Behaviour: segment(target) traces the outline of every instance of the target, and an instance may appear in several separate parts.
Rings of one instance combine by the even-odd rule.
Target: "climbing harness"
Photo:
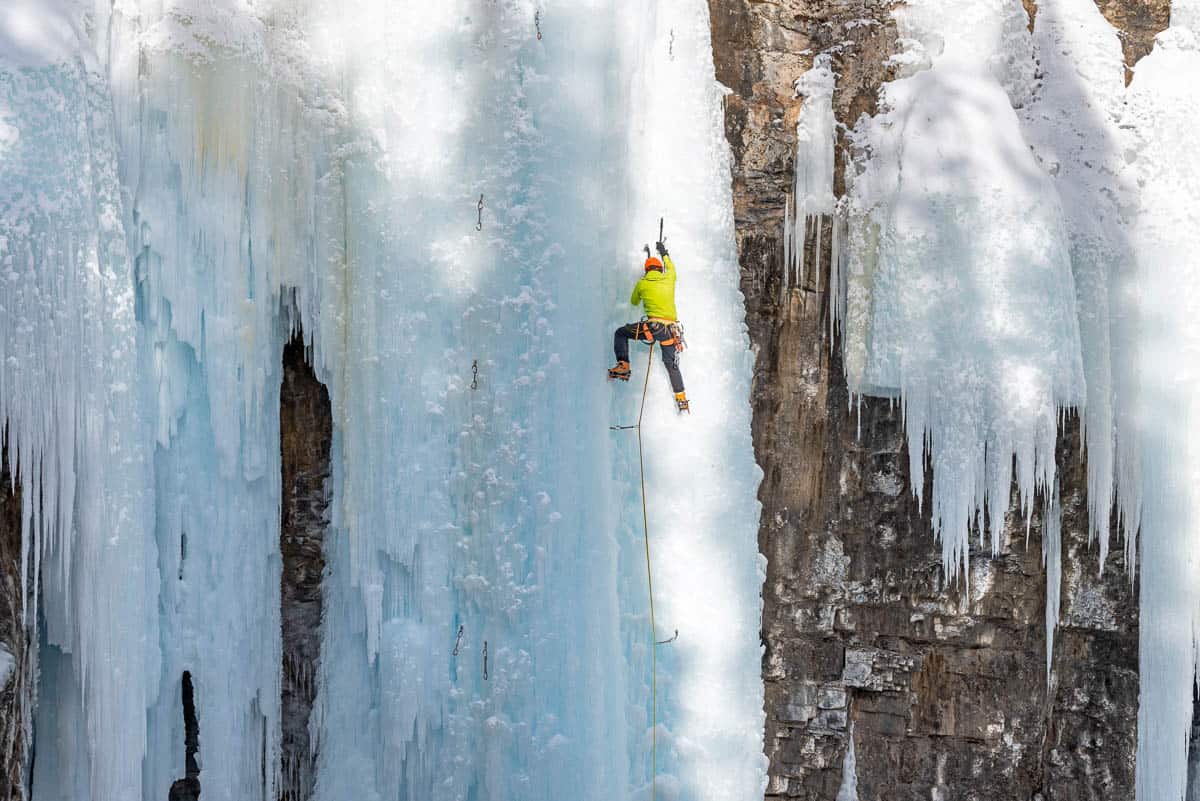
[[[678,629],[672,638],[660,642],[656,640],[657,631],[655,615],[648,522],[643,442],[641,429],[648,390],[649,378],[652,366],[655,341],[652,336],[649,341],[649,351],[646,374],[637,423],[633,425],[619,426],[610,426],[610,430],[636,430],[637,434],[639,461],[639,475],[641,494],[650,619],[652,650],[652,728],[652,748],[651,801],[656,798],[657,756],[657,645],[673,642],[678,636]]]
[[[663,347],[675,346],[678,352],[682,352],[686,346],[683,339],[683,326],[676,321],[660,318],[643,317],[636,325],[635,332],[635,338],[646,343],[656,343]],[[652,326],[656,323],[666,326],[670,336],[666,340],[656,341]]]

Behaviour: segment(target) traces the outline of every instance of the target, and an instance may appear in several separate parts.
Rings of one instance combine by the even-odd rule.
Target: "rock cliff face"
[[[735,157],[733,183],[742,280],[751,337],[758,356],[753,394],[755,447],[763,471],[760,547],[769,559],[763,624],[769,796],[831,801],[838,796],[851,739],[858,796],[864,799],[1132,799],[1137,705],[1137,600],[1118,552],[1100,578],[1094,550],[1088,548],[1084,465],[1078,452],[1078,423],[1066,425],[1058,448],[1064,514],[1062,607],[1049,678],[1046,670],[1045,587],[1038,519],[1028,536],[1015,520],[1001,554],[973,550],[970,583],[946,586],[931,526],[913,499],[898,411],[887,400],[865,399],[851,408],[836,342],[829,341],[827,259],[818,265],[810,233],[803,279],[783,290],[783,206],[792,181],[796,121],[803,110],[792,84],[821,52],[832,52],[839,79],[833,108],[844,126],[873,111],[896,35],[888,3],[871,0],[709,0],[717,78],[732,90],[726,101],[726,132]],[[1136,20],[1123,39],[1130,58],[1147,53],[1154,34],[1167,23],[1162,5],[1113,0],[1103,10],[1114,23]],[[838,147],[835,192],[841,195],[845,149]],[[820,253],[829,254],[828,225]]]

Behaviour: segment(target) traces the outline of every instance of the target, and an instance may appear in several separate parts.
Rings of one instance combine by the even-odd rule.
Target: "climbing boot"
[[[685,392],[675,393],[675,399],[678,411],[681,412],[688,412],[690,415],[689,403]]]
[[[631,370],[629,362],[625,361],[619,361],[616,366],[608,370],[608,378],[611,380],[615,379],[625,381],[630,380]]]

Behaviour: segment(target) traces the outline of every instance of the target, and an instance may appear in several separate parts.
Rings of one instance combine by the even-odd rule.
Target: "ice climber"
[[[629,358],[629,341],[633,339],[658,344],[670,379],[677,407],[680,412],[690,411],[683,380],[679,367],[679,355],[683,349],[682,328],[679,324],[675,305],[676,269],[663,242],[659,241],[655,246],[661,259],[650,255],[648,246],[643,276],[634,287],[630,300],[631,305],[643,305],[645,314],[641,321],[621,326],[614,333],[614,348],[617,364],[608,371],[609,378],[628,381],[631,373]]]

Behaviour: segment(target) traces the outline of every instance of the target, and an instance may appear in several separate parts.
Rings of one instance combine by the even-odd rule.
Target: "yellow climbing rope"
[[[639,454],[639,469],[641,490],[649,605],[650,615],[652,667],[652,752],[651,801],[656,798],[657,714],[656,682],[657,666],[657,631],[655,619],[648,520],[644,466],[644,455],[641,428],[648,388],[649,379],[653,361],[654,341],[650,342],[646,376],[636,429]]]
[[[646,375],[637,423],[631,426],[610,426],[610,430],[624,430],[635,429],[637,433],[645,550],[650,617],[652,666],[651,682],[652,696],[652,750],[651,801],[656,798],[657,754],[657,645],[657,631],[654,608],[653,590],[644,463],[644,451],[641,430],[647,395],[655,342],[650,341]],[[671,642],[679,635],[676,631],[676,636],[664,642]]]

